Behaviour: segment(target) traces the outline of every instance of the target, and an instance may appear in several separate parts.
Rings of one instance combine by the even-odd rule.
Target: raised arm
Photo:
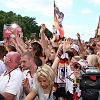
[[[48,47],[48,42],[46,41],[46,37],[44,33],[46,27],[44,23],[43,25],[42,23],[40,31],[41,36],[41,40],[43,48],[44,51],[46,56],[49,57],[50,51],[50,49]]]
[[[18,45],[13,38],[12,40],[11,38],[11,41],[15,47],[17,51],[20,55],[22,55],[22,51],[21,50],[18,46]]]
[[[85,51],[84,48],[84,47],[81,42],[80,35],[81,34],[77,33],[77,37],[78,39],[79,45],[81,52]]]
[[[23,41],[23,37],[22,39],[23,35],[23,32],[19,33],[16,33],[18,32],[14,29],[10,30],[12,31],[12,34],[14,34],[16,41],[17,44],[21,51],[24,52],[26,51],[25,44]],[[20,34],[20,35],[19,36],[19,34]]]
[[[65,58],[66,58],[65,54],[66,56],[66,51],[69,50],[72,45],[72,39],[71,38],[67,38],[67,39],[63,41],[63,47],[61,44],[60,50],[62,47],[62,51],[61,49],[60,51],[57,55],[53,63],[52,68],[55,73],[56,73],[59,62],[60,59],[63,54]]]
[[[52,65],[52,68],[55,74],[56,74],[58,65],[59,64],[59,60],[58,56],[57,56],[54,61]]]

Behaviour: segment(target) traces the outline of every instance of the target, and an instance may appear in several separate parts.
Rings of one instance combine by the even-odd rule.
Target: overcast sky
[[[58,7],[64,14],[63,27],[64,27],[65,37],[71,37],[75,39],[76,37],[76,33],[80,33],[81,35],[81,39],[84,39],[85,41],[89,40],[90,37],[94,37],[95,35],[95,31],[97,27],[99,19],[100,11],[100,0],[55,0],[55,2]],[[24,16],[35,17],[38,24],[45,23],[48,29],[52,31],[52,25],[54,24],[53,13],[53,0],[0,0],[0,10],[6,11],[4,12],[12,11],[17,14],[21,14],[19,15]]]

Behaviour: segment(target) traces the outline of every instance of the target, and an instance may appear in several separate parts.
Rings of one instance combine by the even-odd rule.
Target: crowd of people
[[[15,29],[11,29],[12,33],[16,36],[13,38],[9,38],[9,42],[8,43],[5,39],[3,44],[0,44],[0,100],[100,100],[100,91],[99,93],[100,88],[99,83],[100,85],[100,73],[99,75],[100,67],[100,41],[96,42],[95,43],[95,48],[94,46],[94,42],[87,45],[87,44],[81,42],[81,37],[79,33],[77,33],[77,42],[73,41],[74,40],[70,37],[71,38],[66,38],[60,39],[58,35],[53,33],[53,38],[49,39],[46,37],[45,32],[45,28],[46,28],[45,24],[42,24],[40,30],[40,34],[41,36],[39,40],[31,40],[25,39],[27,40],[23,41],[23,33],[20,34],[20,36],[16,33]],[[94,72],[98,72],[97,74],[93,73],[89,75],[86,76],[87,72],[86,70],[90,68],[92,68],[90,71],[94,69]]]

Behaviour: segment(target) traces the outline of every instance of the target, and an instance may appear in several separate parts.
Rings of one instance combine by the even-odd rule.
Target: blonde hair
[[[78,61],[83,58],[80,56],[73,56],[75,57],[71,57],[77,60]]]
[[[88,54],[87,59],[89,66],[96,66],[94,65],[98,64],[98,59],[96,54],[91,54],[93,55],[89,55]]]
[[[49,86],[51,89],[54,83],[55,77],[55,75],[51,67],[46,64],[45,64],[43,65],[37,69],[35,76],[36,87],[37,86],[39,86],[40,85],[38,79],[39,77],[43,77],[47,79],[49,84]]]

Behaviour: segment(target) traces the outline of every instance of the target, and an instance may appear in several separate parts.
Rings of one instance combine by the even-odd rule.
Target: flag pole
[[[53,0],[53,23],[54,21],[54,10],[55,0]],[[55,27],[54,23],[53,24]]]
[[[53,3],[55,7],[55,0],[53,0]]]

